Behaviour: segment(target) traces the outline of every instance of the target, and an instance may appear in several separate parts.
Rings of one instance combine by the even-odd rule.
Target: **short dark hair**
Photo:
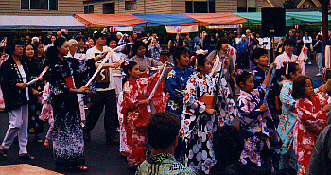
[[[147,132],[148,142],[150,146],[154,149],[165,149],[169,147],[174,142],[176,138],[179,134],[180,128],[180,121],[178,116],[172,113],[168,112],[161,112],[154,114],[149,117],[147,123]]]
[[[146,48],[145,42],[144,44],[142,41],[136,41],[133,45],[132,49],[133,53],[133,55],[136,55],[137,53],[137,51],[140,46],[144,46]]]
[[[215,49],[218,50],[220,50],[222,48],[222,44],[230,44],[229,40],[225,38],[221,38],[221,40],[220,38],[216,45]]]
[[[292,96],[294,99],[305,98],[305,82],[306,84],[305,80],[308,79],[313,83],[311,78],[302,75],[297,77],[293,80]]]
[[[256,48],[251,52],[250,56],[250,60],[254,63],[252,64],[256,65],[256,61],[255,63],[254,59],[259,59],[261,56],[269,54],[267,53],[269,52],[265,49],[261,48]]]
[[[208,60],[206,56],[201,54],[200,54],[196,56],[196,60],[191,60],[191,66],[194,67],[195,67],[195,64],[197,64],[196,68],[197,67],[202,66],[204,66],[205,62]],[[200,71],[199,69],[198,67],[198,71]]]
[[[176,58],[180,60],[182,54],[183,56],[186,52],[188,55],[189,51],[184,47],[175,47],[173,53],[173,60],[175,65],[177,65],[178,60],[177,62]]]
[[[106,34],[102,31],[98,31],[94,33],[94,38],[93,39],[96,44],[96,40],[101,37],[106,37]]]
[[[81,35],[77,35],[75,38],[75,39],[78,43],[81,39],[82,40],[85,42],[85,37]]]
[[[240,156],[242,151],[244,148],[244,139],[241,132],[233,126],[229,126],[227,125],[217,129],[219,130],[217,130],[213,135],[213,148],[216,160],[220,163],[224,165],[224,167],[226,167],[239,161]]]
[[[15,45],[24,45],[24,44],[21,40],[17,39],[12,39],[14,40],[10,40],[6,46],[6,52],[9,53],[7,54],[11,56],[15,50]]]
[[[295,41],[291,39],[287,39],[286,41],[285,39],[284,46],[285,46],[289,45],[295,47],[296,46],[296,42]]]
[[[236,83],[240,88],[240,82],[243,82],[245,84],[247,79],[249,79],[252,75],[252,73],[245,71],[242,72],[242,73],[235,76]]]

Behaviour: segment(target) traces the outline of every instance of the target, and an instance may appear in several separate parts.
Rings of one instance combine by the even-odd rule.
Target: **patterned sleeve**
[[[186,110],[193,114],[199,113],[203,113],[204,112],[206,107],[205,103],[199,101],[197,95],[197,89],[199,88],[197,84],[198,84],[197,79],[198,79],[196,75],[192,76],[191,77],[188,81],[186,86],[184,98],[184,102],[187,108]]]
[[[183,94],[182,90],[176,80],[176,72],[173,70],[169,72],[167,77],[165,81],[165,88],[166,90],[169,94],[171,98],[182,99],[183,97],[182,93]]]
[[[67,85],[66,81],[63,79],[70,77],[66,75],[70,75],[70,71],[68,67],[68,70],[63,70],[62,67],[61,68],[59,64],[57,64],[53,67],[49,68],[48,73],[48,77],[47,79],[50,84],[50,90],[52,95],[58,95],[62,93],[67,94],[65,93],[69,93],[69,89],[70,89]]]
[[[238,100],[238,106],[239,118],[242,124],[249,125],[254,122],[256,118],[258,118],[259,115],[262,114],[262,113],[259,108],[259,106],[253,106],[256,105],[249,100],[244,97],[240,96]]]
[[[123,99],[121,105],[120,103],[121,110],[122,108],[121,112],[122,114],[126,114],[131,111],[137,108],[138,106],[138,100],[137,100],[134,95],[135,91],[133,84],[132,86],[128,80],[124,85],[123,88]]]
[[[229,87],[227,86],[227,82],[224,77],[221,80],[221,87],[219,92],[218,99],[220,103],[218,106],[218,111],[220,111],[219,123],[221,127],[225,123],[231,125],[232,122],[237,114],[237,110],[235,107],[235,102],[231,95]]]
[[[160,61],[155,60],[152,58],[148,58],[151,59],[151,63],[153,67],[156,66],[162,66],[164,63]]]
[[[291,94],[291,91],[288,86],[283,86],[283,88],[281,90],[280,95],[280,99],[283,105],[284,104],[285,104],[285,108],[286,107],[288,111],[293,111],[295,108],[296,101],[293,98]]]
[[[313,106],[317,107],[318,104],[320,107],[320,103],[317,97],[311,97],[311,100],[312,104],[304,100],[300,100],[298,101],[300,102],[296,103],[297,115],[298,120],[299,118],[300,123],[304,125],[307,130],[311,132],[316,136],[318,136],[325,127],[326,125],[327,116],[325,112],[321,110],[321,109],[315,112],[311,110],[308,110],[314,108]]]

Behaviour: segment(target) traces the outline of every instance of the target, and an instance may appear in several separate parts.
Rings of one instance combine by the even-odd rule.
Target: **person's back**
[[[169,175],[167,174],[176,175],[184,174],[187,175],[192,175],[197,174],[195,171],[183,165],[179,162],[175,160],[174,156],[174,149],[177,147],[180,127],[180,122],[178,116],[174,114],[167,112],[162,112],[150,116],[147,123],[147,132],[148,142],[151,147],[151,152],[147,153],[146,159],[138,168],[135,175],[146,175],[144,174],[153,175]]]

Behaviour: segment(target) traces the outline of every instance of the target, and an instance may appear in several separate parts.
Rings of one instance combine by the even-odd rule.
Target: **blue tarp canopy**
[[[146,21],[147,21],[147,26],[152,26],[171,25],[178,25],[190,23],[197,23],[197,21],[187,16],[182,13],[160,13],[156,14],[133,14],[133,15]],[[134,25],[137,26],[146,26],[146,24],[141,24],[139,25]]]

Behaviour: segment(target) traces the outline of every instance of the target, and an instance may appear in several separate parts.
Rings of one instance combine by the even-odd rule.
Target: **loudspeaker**
[[[269,8],[262,8],[262,32],[264,36],[285,36],[287,32],[286,31],[286,18],[285,20],[286,14],[286,9],[284,8],[272,8],[267,7]]]

